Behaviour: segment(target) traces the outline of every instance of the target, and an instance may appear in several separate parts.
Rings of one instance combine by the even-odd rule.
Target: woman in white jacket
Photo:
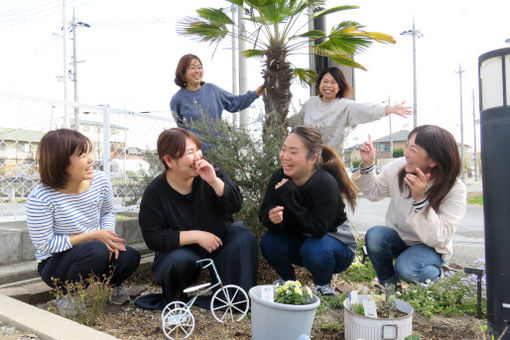
[[[386,197],[391,198],[386,217],[386,226],[376,226],[369,229],[365,237],[368,255],[382,284],[395,284],[399,277],[408,282],[424,282],[428,280],[435,281],[440,277],[442,264],[452,256],[452,241],[457,225],[464,215],[466,203],[466,187],[458,178],[461,170],[461,162],[456,142],[451,133],[442,128],[432,125],[417,126],[410,133],[404,151],[404,158],[398,159],[384,167],[382,173],[377,176],[374,170],[375,152],[370,139],[361,146],[360,152],[363,162],[359,173],[354,175],[354,181],[369,200],[376,201]]]
[[[343,154],[344,145],[344,141],[347,137],[352,127],[377,120],[389,114],[396,114],[404,117],[412,113],[411,108],[403,105],[404,103],[394,105],[368,104],[359,103],[349,99],[353,94],[352,88],[346,80],[344,75],[340,69],[336,67],[330,67],[323,71],[319,76],[317,82],[317,96],[313,96],[308,99],[303,106],[299,114],[291,118],[291,126],[303,125],[318,128],[323,137],[324,143],[332,147],[341,155]]]

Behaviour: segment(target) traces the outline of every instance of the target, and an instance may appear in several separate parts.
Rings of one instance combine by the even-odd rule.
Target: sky
[[[342,12],[326,19],[327,28],[342,20],[355,20],[364,25],[366,30],[382,32],[393,36],[398,42],[388,45],[376,44],[357,56],[356,60],[368,69],[355,72],[356,100],[362,102],[386,102],[389,97],[392,103],[406,101],[408,105],[413,105],[412,37],[399,34],[412,28],[413,17],[416,28],[423,36],[416,40],[418,124],[433,123],[450,130],[460,142],[460,81],[458,71],[462,66],[462,102],[464,122],[464,142],[473,146],[473,90],[475,94],[475,114],[478,119],[478,57],[488,51],[510,46],[504,43],[510,36],[508,20],[510,1],[434,0],[394,0],[380,1],[358,0],[335,1],[329,0],[326,7],[348,4],[361,6],[359,9]],[[184,17],[195,15],[195,9],[202,7],[225,7],[230,3],[222,0],[196,0],[177,3],[169,0],[66,0],[66,16],[70,21],[74,9],[78,20],[88,24],[91,28],[81,27],[77,29],[78,81],[79,102],[90,104],[108,104],[112,107],[131,111],[168,112],[170,97],[179,89],[173,82],[177,62],[183,54],[192,53],[199,55],[204,65],[204,79],[232,92],[230,38],[216,47],[178,35],[176,31],[177,22]],[[50,99],[63,99],[63,84],[58,77],[63,75],[62,40],[62,0],[1,0],[0,5],[0,42],[2,49],[0,56],[0,93],[14,93]],[[388,117],[379,121],[357,127],[347,141],[347,146],[365,141],[368,132],[376,139],[389,134]],[[262,83],[261,62],[257,60],[248,60],[248,89],[254,89]],[[31,125],[19,115],[9,115],[2,109],[0,100],[0,125],[25,128]],[[309,89],[295,83],[291,89],[294,95],[290,113],[297,111],[309,96]],[[394,116],[392,120],[392,130],[412,129],[413,120]],[[298,55],[289,58],[293,64],[300,67],[307,66],[308,56]],[[73,99],[72,83],[68,82],[68,98]],[[69,40],[67,58],[70,63],[71,44]],[[257,115],[260,108],[255,108],[250,114]]]

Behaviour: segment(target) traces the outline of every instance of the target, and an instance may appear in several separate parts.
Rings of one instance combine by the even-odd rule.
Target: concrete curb
[[[10,297],[0,294],[0,319],[5,322],[21,329],[27,330],[39,336],[43,339],[60,340],[79,339],[112,340],[119,339],[115,337],[80,324],[76,322],[38,308]]]

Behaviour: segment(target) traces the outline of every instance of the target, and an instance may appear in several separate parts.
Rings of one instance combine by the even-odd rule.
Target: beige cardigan
[[[385,166],[378,177],[373,170],[365,175],[355,174],[354,181],[366,198],[372,201],[377,201],[387,197],[391,198],[385,220],[386,226],[396,230],[405,243],[409,246],[421,243],[434,248],[436,252],[442,255],[442,260],[447,261],[453,254],[452,239],[458,224],[464,215],[466,206],[466,189],[464,184],[458,179],[440,204],[438,214],[431,208],[426,211],[428,204],[418,212],[414,211],[412,205],[413,201],[406,192],[401,193],[398,184],[398,173],[405,163],[406,158],[402,157]]]

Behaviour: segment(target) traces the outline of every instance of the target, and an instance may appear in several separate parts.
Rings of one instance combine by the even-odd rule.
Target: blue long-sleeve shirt
[[[254,91],[249,91],[245,94],[241,95],[234,95],[211,83],[203,83],[197,91],[190,91],[182,88],[172,96],[170,103],[170,107],[175,119],[179,126],[185,126],[186,121],[195,120],[199,120],[202,115],[206,115],[210,117],[214,120],[221,119],[223,109],[233,113],[244,109],[250,106],[252,102],[258,98]]]
[[[76,195],[66,194],[42,184],[35,187],[28,197],[25,206],[27,218],[28,229],[32,242],[36,249],[36,258],[39,263],[53,254],[69,250],[72,246],[68,236],[101,229],[115,230],[115,211],[113,201],[113,193],[109,178],[101,171],[95,169],[92,181],[88,189],[82,193]]]

